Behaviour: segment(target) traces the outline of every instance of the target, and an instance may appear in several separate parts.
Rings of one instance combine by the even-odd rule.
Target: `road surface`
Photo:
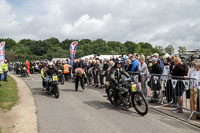
[[[75,93],[74,83],[66,81],[64,85],[59,85],[61,91],[61,95],[59,99],[56,99],[52,96],[42,91],[42,85],[41,76],[38,74],[34,74],[24,80],[30,88],[34,97],[36,105],[37,112],[38,126],[39,133],[191,133],[199,133],[200,130],[191,126],[176,120],[169,117],[150,110],[148,114],[143,117],[137,114],[134,109],[126,110],[117,108],[110,104],[106,97],[104,97],[105,93],[104,90],[90,87],[86,87],[84,91],[79,87],[79,91]]]

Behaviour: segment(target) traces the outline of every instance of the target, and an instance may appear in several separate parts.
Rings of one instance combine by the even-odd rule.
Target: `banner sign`
[[[167,85],[167,80],[165,78],[163,81],[164,83],[165,88]]]
[[[1,42],[0,45],[0,65],[2,65],[5,59],[5,42]]]
[[[183,82],[185,86],[186,90],[189,90],[189,80],[183,80]]]
[[[195,83],[197,83],[197,87],[200,91],[200,80]]]
[[[158,78],[157,76],[152,77],[154,78],[155,84],[157,84]]]
[[[172,85],[174,89],[175,89],[177,82],[177,80],[173,80],[172,78],[171,82],[172,80]]]
[[[79,42],[75,41],[73,42],[72,42],[70,46],[70,50],[71,60],[73,60],[75,55],[78,43]]]

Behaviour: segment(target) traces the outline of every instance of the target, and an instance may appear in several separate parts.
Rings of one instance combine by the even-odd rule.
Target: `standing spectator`
[[[154,53],[152,56],[157,59],[157,61],[160,66],[162,71],[163,71],[164,67],[163,61],[159,58],[159,54],[158,53]]]
[[[128,59],[124,62],[126,63],[125,68],[126,71],[129,72],[131,71],[132,67],[131,61],[132,60]]]
[[[103,63],[103,68],[101,68],[100,75],[100,88],[103,88],[104,86],[104,78],[106,74],[107,70],[109,67],[107,63],[107,60],[104,60]]]
[[[148,70],[147,64],[145,62],[145,57],[143,56],[141,56],[139,60],[140,61],[139,66],[139,72],[141,72],[141,76],[140,74],[139,78],[141,82],[141,84],[142,90],[145,96],[147,95],[146,80],[147,80]]]
[[[29,64],[28,60],[26,60],[25,64],[27,67],[27,71],[29,75],[30,73],[30,62]]]
[[[131,59],[132,69],[131,67],[131,72],[135,72],[139,70],[139,61],[134,57],[136,56],[132,56]]]
[[[7,81],[7,77],[8,69],[8,64],[6,59],[2,65],[2,67],[4,74],[4,81]]]
[[[158,82],[155,82],[154,77],[153,75],[150,80],[150,86],[152,91],[153,89],[153,100],[152,98],[151,102],[158,102],[158,98],[159,92],[161,88],[160,80],[158,77],[157,81]],[[154,56],[152,59],[152,65],[153,63],[152,67],[152,71],[151,69],[150,73],[156,76],[159,77],[160,74],[161,76],[162,72],[161,68],[159,64],[160,63],[158,63],[156,58]]]
[[[87,68],[86,69],[86,74],[88,78],[88,84],[91,84],[92,80],[92,69],[91,71],[92,64],[92,60],[88,60],[90,61],[86,63]]]
[[[197,85],[198,83],[196,85],[195,81],[198,81],[196,82],[200,81],[200,62],[195,62],[194,68],[195,69],[191,71],[189,75],[190,80],[191,78],[190,83],[190,108],[192,111],[196,111],[199,112],[200,110],[200,108],[198,108],[200,104],[198,101],[199,101],[198,98],[199,100],[198,96],[199,98],[199,93]],[[192,119],[197,119],[198,116],[195,114],[193,114]]]
[[[141,56],[139,60],[140,61],[139,64],[139,72],[146,74],[148,74],[148,68],[146,63],[145,62],[145,57],[143,56]]]
[[[138,54],[136,53],[134,53],[134,57],[138,60]]]
[[[70,75],[69,70],[69,64],[68,66],[67,62],[66,60],[64,66],[63,64],[64,72],[65,81],[68,81],[69,77],[69,73]]]
[[[182,63],[180,58],[178,57],[177,56],[174,60],[174,65],[175,63],[174,69],[172,71],[172,76],[177,76],[182,77],[187,76],[188,71],[188,67],[187,65]],[[177,82],[176,88],[175,92],[176,90],[176,95],[179,107],[178,109],[173,112],[177,113],[183,113],[182,107],[183,105],[183,97],[182,97],[185,87],[182,81],[179,79]],[[175,77],[174,79],[176,79]]]
[[[96,60],[95,71],[96,71],[95,74],[95,88],[99,87],[99,74],[102,67],[102,65],[101,65],[99,60]]]

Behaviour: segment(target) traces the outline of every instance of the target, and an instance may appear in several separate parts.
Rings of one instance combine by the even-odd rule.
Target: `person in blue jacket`
[[[135,72],[139,70],[139,61],[134,57],[136,56],[131,56],[131,61],[132,67],[131,72]]]

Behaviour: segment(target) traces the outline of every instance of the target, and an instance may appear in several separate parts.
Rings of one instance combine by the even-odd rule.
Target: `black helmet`
[[[116,60],[116,64],[122,64],[123,61],[119,58]]]

